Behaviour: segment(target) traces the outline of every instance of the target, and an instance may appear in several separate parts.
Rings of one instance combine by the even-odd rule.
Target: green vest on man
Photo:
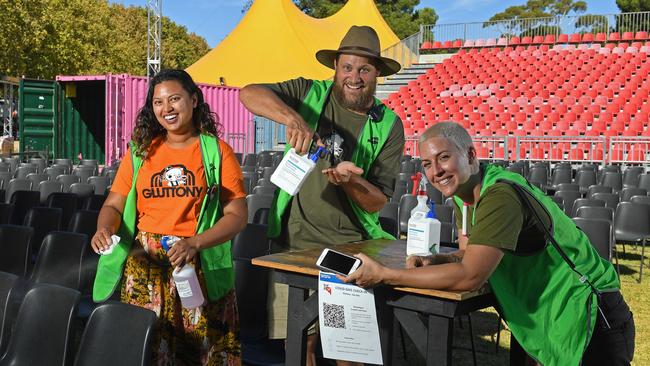
[[[375,104],[383,108],[383,118],[379,121],[367,121],[361,131],[350,161],[364,170],[364,178],[386,142],[396,119],[396,115],[375,98]],[[298,111],[302,117],[312,130],[316,131],[325,104],[330,96],[332,81],[322,81],[314,80]],[[365,239],[396,239],[391,235],[384,231],[379,224],[378,213],[370,213],[364,210],[348,197],[349,203],[356,218],[363,227]],[[282,219],[291,203],[292,196],[281,190],[277,190],[269,216],[269,222],[268,237],[277,239],[281,232]],[[292,147],[287,144],[285,154]],[[373,139],[379,142],[376,144],[370,143]]]

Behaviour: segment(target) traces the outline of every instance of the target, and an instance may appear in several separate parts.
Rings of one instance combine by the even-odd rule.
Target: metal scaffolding
[[[148,29],[147,34],[147,76],[152,77],[161,70],[161,45],[162,23],[162,0],[147,0]]]
[[[19,80],[15,78],[5,77],[0,77],[0,85],[2,92],[0,96],[0,121],[2,122],[3,130],[2,137],[15,137],[13,130],[16,121],[14,119],[14,112],[17,108],[17,103]]]

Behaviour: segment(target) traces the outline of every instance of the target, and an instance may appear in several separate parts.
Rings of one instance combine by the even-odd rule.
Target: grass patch
[[[640,258],[641,249],[626,244],[626,251],[624,255],[622,245],[618,244],[617,247],[621,272],[621,283],[623,296],[634,314],[636,328],[635,353],[632,365],[650,365],[650,338],[650,277],[650,261],[646,260],[645,275],[642,283],[638,283]],[[477,365],[488,366],[494,366],[509,365],[510,332],[502,326],[498,348],[496,343],[497,319],[498,315],[492,307],[472,314],[472,324],[477,361]],[[454,323],[454,341],[452,358],[454,365],[473,365],[467,317],[462,317],[462,327],[457,319]],[[406,358],[399,346],[396,351],[403,361],[401,365],[415,366],[424,364],[424,360],[406,336]]]

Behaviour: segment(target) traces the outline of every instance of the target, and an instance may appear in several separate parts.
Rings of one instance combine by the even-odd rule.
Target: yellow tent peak
[[[263,83],[276,82],[298,77],[317,79],[328,79],[333,75],[333,71],[320,64],[315,58],[315,53],[321,49],[336,49],[348,29],[353,25],[368,25],[375,29],[379,36],[382,49],[399,42],[399,38],[395,35],[380,14],[373,0],[350,0],[338,12],[327,18],[319,19],[311,17],[301,12],[291,0],[255,0],[246,14],[232,32],[219,44],[186,70],[197,82],[218,84],[220,76],[224,78],[227,85],[242,87],[250,83]]]

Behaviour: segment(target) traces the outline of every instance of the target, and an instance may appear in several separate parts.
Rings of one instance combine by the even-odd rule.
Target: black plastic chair
[[[267,307],[269,275],[269,269],[252,265],[251,259],[268,254],[270,250],[268,240],[266,236],[266,225],[248,224],[246,228],[232,239],[232,251],[235,274],[235,285],[240,321],[240,337],[242,344],[242,361],[246,364],[256,365],[269,364],[280,364],[284,362],[284,349],[282,343],[268,340],[268,320]]]
[[[609,221],[613,223],[614,219],[614,210],[610,207],[602,207],[586,206],[582,206],[577,209],[576,213],[576,217],[586,218],[593,219],[603,219]]]
[[[645,189],[641,188],[631,187],[627,187],[629,188],[623,188],[621,192],[620,193],[620,201],[623,202],[627,202],[634,196],[645,196],[647,195],[647,191]]]
[[[22,226],[32,227],[35,230],[32,238],[32,253],[35,258],[39,251],[43,240],[47,234],[53,231],[57,231],[61,229],[61,223],[62,211],[60,208],[38,207],[32,207],[26,215]]]
[[[69,362],[69,348],[74,338],[73,323],[80,295],[78,291],[58,286],[57,285],[35,285],[26,294],[17,315],[13,333],[5,356],[0,362],[0,366],[30,365],[55,366],[66,366]]]
[[[557,191],[580,191],[580,186],[576,183],[560,183],[555,186],[555,187]]]
[[[608,187],[600,185],[592,185],[588,188],[586,197],[589,198],[593,198],[593,195],[597,193],[613,193],[612,187]]]
[[[0,271],[14,274],[22,277],[26,277],[31,267],[31,245],[34,229],[30,227],[14,225],[0,225],[0,253],[3,253],[0,257]]]
[[[528,179],[529,182],[537,185],[542,187],[546,187],[548,180],[548,170],[545,166],[541,166],[535,165],[530,169]]]
[[[81,283],[86,281],[82,277],[81,265],[84,251],[91,250],[87,242],[87,236],[83,234],[58,231],[49,233],[45,238],[38,255],[34,269],[30,278],[30,282],[55,284],[77,290],[81,290]]]
[[[81,206],[82,209],[87,210],[100,211],[104,203],[107,196],[105,195],[100,195],[94,194],[89,196],[88,196],[82,201]]]
[[[18,306],[15,306],[15,290],[20,280],[18,276],[14,274],[4,272],[0,272],[0,355],[3,355],[9,342],[11,334],[11,330],[17,311]]]
[[[642,247],[640,266],[639,284],[642,280],[643,267],[645,260],[644,254],[646,241],[650,235],[650,206],[642,204],[627,202],[620,202],[616,209],[614,225],[616,243],[631,243],[636,244],[640,243]]]
[[[100,305],[91,313],[82,337],[74,364],[76,366],[105,366],[122,365],[145,366],[150,364],[151,354],[151,343],[154,337],[154,328],[156,320],[156,315],[153,311],[129,304],[112,302]]]
[[[577,183],[581,192],[586,193],[590,186],[597,184],[596,172],[592,170],[579,170],[576,174],[575,183]]]
[[[275,191],[279,189],[277,186],[273,185],[266,185],[262,186],[258,185],[253,188],[252,194],[255,195],[274,195]]]
[[[62,216],[61,227],[68,227],[71,218],[74,213],[77,209],[78,205],[78,198],[76,194],[70,193],[60,192],[50,193],[46,202],[47,207],[53,207],[62,209]]]
[[[393,192],[393,196],[391,198],[391,202],[399,203],[400,200],[403,195],[408,193],[407,190],[408,187],[406,182],[397,180],[395,183],[395,187]]]
[[[565,166],[561,168],[557,168],[553,171],[551,179],[551,187],[559,190],[558,185],[564,183],[572,183],[572,171],[570,167],[566,168]]]
[[[5,189],[6,192],[5,197],[5,202],[11,202],[14,194],[19,191],[32,191],[32,184],[31,180],[14,178],[9,181],[7,186]]]
[[[613,192],[617,193],[621,191],[623,187],[622,184],[622,173],[618,172],[605,172],[601,183],[602,185],[612,187],[613,191]]]
[[[582,197],[581,193],[578,191],[557,191],[556,193],[555,191],[555,196],[563,198],[564,210],[567,215],[571,215],[571,211],[575,200]]]
[[[73,183],[77,183],[81,182],[81,178],[79,176],[71,174],[63,174],[56,177],[56,181],[63,183],[64,187],[64,192],[69,192],[70,187]]]
[[[579,208],[585,206],[590,206],[605,207],[605,201],[597,199],[581,198],[579,198],[574,201],[571,211],[571,213],[570,217],[575,217]]]
[[[631,197],[629,202],[637,203],[646,204],[650,205],[650,196],[647,196],[639,195],[637,196],[633,196]]]
[[[599,219],[592,219],[575,217],[573,220],[580,229],[586,234],[590,241],[601,257],[611,262],[614,245],[613,244],[613,233],[611,221]],[[618,264],[618,259],[616,261]]]
[[[251,194],[246,197],[247,204],[248,210],[248,223],[253,223],[258,210],[263,209],[270,209],[272,202],[274,197],[272,195],[260,194]]]
[[[111,182],[110,177],[106,176],[92,176],[88,178],[88,183],[94,186],[94,194],[102,196],[106,194],[107,188],[110,186]]]
[[[61,182],[53,181],[41,181],[38,186],[38,190],[40,194],[40,203],[45,204],[50,194],[55,193],[63,192],[63,185]]]
[[[4,203],[4,201],[0,199],[0,224],[9,224],[11,221],[14,207],[13,205],[8,203]]]
[[[399,224],[398,213],[398,204],[394,202],[387,202],[384,206],[379,213],[379,219],[383,230],[388,232],[395,237],[399,237],[398,222]]]
[[[639,176],[644,173],[644,168],[639,166],[633,166],[627,168],[623,173],[623,187],[638,187]]]
[[[591,198],[596,199],[604,200],[606,204],[605,203],[605,207],[609,207],[615,210],[620,201],[620,198],[618,193],[594,193]]]
[[[89,246],[89,240],[95,235],[99,212],[91,210],[77,210],[74,214],[67,228],[69,232],[77,233],[87,235],[88,243]],[[92,289],[93,281],[95,277],[98,263],[100,256],[88,247],[82,253],[81,277],[83,282],[80,285],[83,294],[90,294]]]
[[[647,190],[650,191],[650,173],[644,173],[646,174],[641,174],[638,178],[638,188],[642,188]]]
[[[435,212],[438,220],[442,223],[444,222],[452,224],[455,222],[454,208],[452,206],[435,204],[437,205],[433,206],[435,207]]]
[[[399,235],[406,234],[408,230],[408,221],[410,217],[412,209],[417,206],[417,200],[416,196],[410,194],[406,194],[401,197],[399,202],[398,213]]]
[[[12,194],[10,202],[14,207],[10,223],[18,225],[22,224],[27,213],[31,208],[39,205],[40,199],[40,193],[36,191],[17,191]]]

